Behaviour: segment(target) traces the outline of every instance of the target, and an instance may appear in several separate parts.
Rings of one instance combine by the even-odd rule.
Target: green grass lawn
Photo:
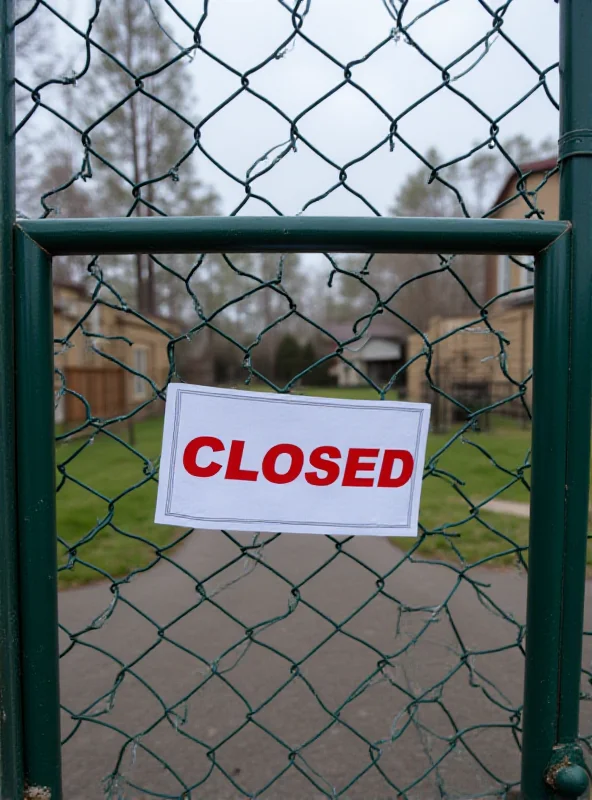
[[[63,480],[59,468],[57,478],[59,487],[57,499],[58,535],[71,547],[80,542],[76,549],[76,557],[81,563],[75,563],[73,569],[63,569],[59,574],[60,587],[83,583],[102,577],[96,567],[114,577],[127,574],[132,570],[146,565],[155,558],[155,546],[163,546],[174,540],[175,529],[153,523],[157,484],[144,473],[145,461],[105,433],[100,433],[92,440],[86,437],[57,445],[56,458],[58,469],[62,464],[68,478]],[[162,420],[158,418],[135,424],[136,449],[149,459],[155,460],[160,456]],[[58,545],[58,556],[60,567],[66,565],[70,557],[63,545]],[[123,428],[115,434],[125,440],[128,432]],[[86,567],[84,563],[92,564],[94,568]]]
[[[153,523],[157,483],[149,474],[160,453],[162,419],[152,419],[135,425],[136,449],[148,462],[105,433],[98,434],[94,440],[80,438],[57,445],[57,460],[68,476],[60,487],[58,495],[58,528],[60,536],[72,547],[77,544],[74,568],[60,571],[60,586],[84,583],[102,576],[97,568],[114,577],[128,574],[131,570],[144,567],[156,557],[155,548],[169,545],[182,531]],[[528,502],[528,490],[516,475],[521,466],[527,483],[530,471],[526,462],[530,444],[530,431],[515,423],[499,420],[489,432],[469,432],[446,447],[452,435],[430,434],[427,457],[438,454],[433,471],[425,480],[419,521],[428,531],[415,555],[457,561],[461,556],[469,562],[492,558],[491,565],[502,565],[516,560],[514,542],[521,547],[527,543],[528,520],[484,511],[475,512],[471,504],[479,504],[499,490],[504,489],[499,499]],[[371,389],[362,388],[351,390],[305,390],[307,394],[368,399],[376,396]],[[406,549],[418,546],[416,539],[395,539],[395,544]],[[60,566],[67,565],[69,556],[64,547],[59,547]],[[127,441],[127,430],[123,427],[116,435]]]
[[[350,387],[346,388],[334,386],[318,387],[298,386],[291,393],[296,395],[321,396],[335,398],[361,400],[380,400],[380,394],[370,386]],[[234,385],[228,388],[247,389],[255,391],[266,391],[273,392],[274,390],[264,384],[256,383],[249,386],[239,385]],[[392,400],[397,400],[397,391],[392,389],[385,395],[385,399]]]
[[[521,547],[527,544],[529,523],[527,519],[473,508],[500,491],[496,499],[528,503],[530,476],[529,458],[530,432],[519,425],[502,419],[492,422],[492,429],[488,432],[470,431],[446,446],[455,433],[429,435],[427,461],[445,447],[434,463],[434,469],[424,480],[420,510],[420,523],[426,531],[416,555],[453,561],[459,564],[464,560],[470,564],[486,558],[493,567],[516,562],[516,545]],[[392,541],[406,550],[417,545],[417,540],[403,538]]]

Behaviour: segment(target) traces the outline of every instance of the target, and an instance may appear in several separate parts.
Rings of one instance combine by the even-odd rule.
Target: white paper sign
[[[156,523],[216,529],[345,535],[416,536],[421,486],[430,413],[428,404],[307,397],[176,384],[168,386],[156,515]]]

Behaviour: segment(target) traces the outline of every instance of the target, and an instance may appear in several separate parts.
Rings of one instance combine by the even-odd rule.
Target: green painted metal
[[[589,782],[586,765],[582,749],[579,744],[573,742],[569,744],[556,745],[553,749],[552,756],[545,774],[545,782],[552,792],[552,796],[566,800],[573,798],[580,798],[588,788]]]
[[[571,765],[558,769],[554,782],[557,793],[566,798],[579,798],[585,792],[588,787],[588,777],[585,769],[579,765]]]
[[[47,255],[22,233],[17,232],[15,242],[16,300],[16,358],[18,519],[20,558],[20,606],[22,661],[23,748],[26,781],[29,786],[49,788],[52,800],[61,798],[56,545],[54,440],[53,363],[53,314],[51,264]]]
[[[561,0],[561,62],[560,215],[571,222],[573,230],[542,257],[536,282],[533,433],[533,467],[527,648],[522,775],[523,800],[575,797],[585,790],[577,739],[578,733],[588,515],[591,418],[592,361],[589,354],[592,337],[592,228],[590,221],[592,205],[592,81],[588,34],[592,27],[592,6],[583,0]]]
[[[569,425],[567,447],[566,486],[566,545],[562,611],[563,627],[560,660],[560,696],[558,738],[559,743],[571,743],[578,735],[580,673],[582,658],[582,640],[588,516],[591,415],[592,361],[591,356],[592,324],[592,150],[584,150],[592,124],[592,64],[589,35],[592,25],[592,5],[584,0],[561,0],[561,128],[560,151],[562,155],[560,212],[573,222],[573,245],[570,293],[570,349],[568,379],[568,411]]]
[[[152,217],[143,218],[65,219],[24,220],[19,222],[20,227],[45,250],[54,255],[67,255],[208,252],[354,252],[377,253],[387,252],[410,253],[493,253],[534,254],[547,246],[565,231],[566,223],[535,220],[508,220],[429,218],[341,217]]]
[[[521,790],[523,800],[577,797],[588,785],[577,744],[589,488],[592,300],[592,89],[588,36],[592,26],[592,4],[583,0],[561,0],[562,77],[561,130],[561,222],[534,220],[298,217],[145,217],[109,219],[49,219],[20,221],[17,232],[16,340],[12,328],[13,283],[10,227],[14,218],[13,152],[7,137],[11,127],[12,97],[5,87],[2,100],[4,141],[0,161],[2,224],[0,243],[0,364],[4,382],[0,390],[0,615],[1,740],[0,781],[2,800],[21,794],[25,777],[31,786],[48,787],[53,800],[61,796],[59,724],[53,417],[51,255],[217,252],[484,253],[538,254],[535,292],[533,464]],[[0,81],[7,88],[12,70],[11,40],[8,19],[13,0],[0,0]],[[20,548],[20,644],[22,655],[22,710],[19,703],[15,536],[18,525]],[[14,342],[17,348],[15,406],[12,381]],[[16,406],[18,455],[11,439]],[[20,716],[24,722],[21,747]]]
[[[13,79],[14,63],[12,24],[13,0],[0,0],[0,207],[0,467],[0,799],[9,800],[21,796],[23,790],[19,669],[17,559],[14,412],[13,252],[13,234],[12,229],[15,212],[14,144],[12,134],[14,119]]]
[[[569,287],[570,235],[566,234],[553,246],[539,255],[536,272],[533,371],[533,429],[531,501],[526,660],[523,723],[522,788],[524,800],[538,800],[551,794],[545,780],[545,774],[556,741],[559,680],[559,649],[561,645],[561,600],[563,580],[562,569],[564,546],[564,494],[568,419],[567,415],[569,334]]]

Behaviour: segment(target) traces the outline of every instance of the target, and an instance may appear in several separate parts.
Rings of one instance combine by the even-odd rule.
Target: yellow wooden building
[[[489,255],[486,260],[485,302],[498,297],[488,308],[488,320],[493,331],[477,317],[433,317],[424,332],[429,342],[436,342],[431,349],[431,364],[423,355],[407,368],[407,391],[409,399],[435,403],[437,423],[445,425],[466,414],[447,399],[434,392],[430,382],[466,406],[476,408],[492,403],[500,403],[520,391],[520,386],[531,372],[533,348],[533,273],[515,263],[509,255]],[[491,217],[502,219],[525,218],[534,204],[548,220],[559,219],[559,178],[554,158],[521,165],[521,172],[528,175],[520,187],[527,195],[517,194],[516,176],[510,176],[496,199],[497,210]],[[406,354],[408,359],[426,350],[425,343],[419,335],[408,336]],[[501,412],[519,416],[524,415],[524,408],[518,399],[499,406]],[[532,382],[527,382],[526,401],[530,402]],[[528,263],[528,259],[521,255],[520,263]]]
[[[169,357],[167,349],[171,337],[179,336],[180,325],[170,320],[156,316],[149,317],[149,324],[132,311],[120,310],[101,303],[93,303],[86,289],[79,284],[54,282],[53,311],[55,349],[56,423],[79,423],[88,417],[111,418],[126,414],[135,408],[142,407],[142,414],[163,412],[163,405],[150,382],[159,388],[164,388],[169,372]]]

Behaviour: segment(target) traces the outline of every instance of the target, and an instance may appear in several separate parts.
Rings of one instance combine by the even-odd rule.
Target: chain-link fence
[[[511,797],[519,782],[528,520],[532,338],[532,262],[525,257],[433,256],[158,255],[56,259],[54,284],[58,513],[65,797],[125,798]],[[337,214],[554,219],[558,217],[556,7],[552,0],[508,0],[497,8],[481,0],[422,2],[395,0],[212,2],[23,0],[17,4],[18,205],[21,216],[92,216]],[[418,540],[237,534],[170,529],[153,523],[164,397],[172,380],[286,392],[430,401],[438,411],[430,438]]]

